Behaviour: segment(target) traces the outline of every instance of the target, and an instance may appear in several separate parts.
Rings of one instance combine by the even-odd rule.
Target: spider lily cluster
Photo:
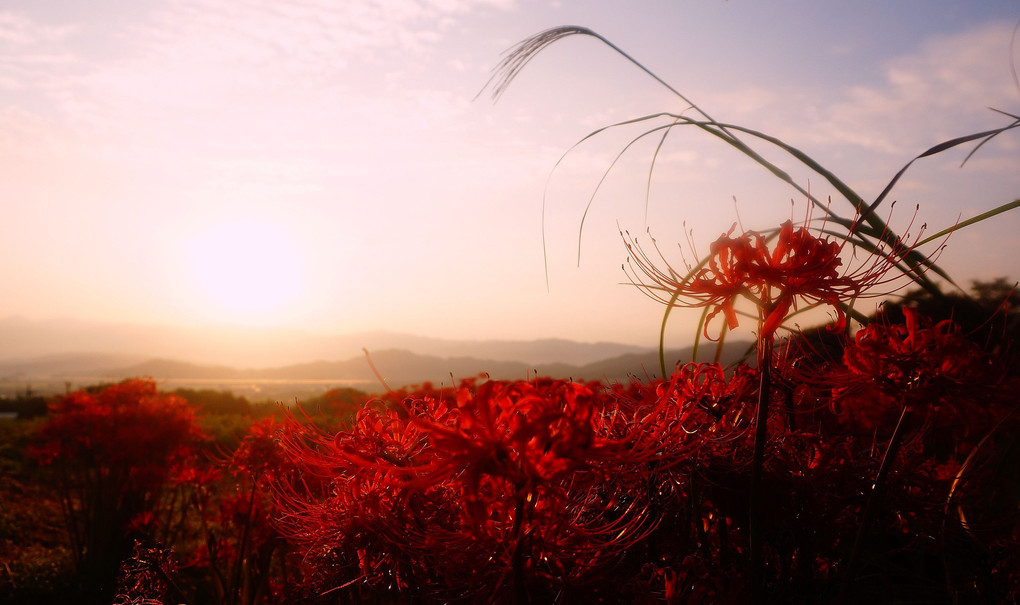
[[[751,479],[759,467],[763,581],[770,599],[786,602],[893,600],[919,595],[933,601],[1020,597],[1020,556],[1015,546],[1020,520],[1010,504],[1008,471],[1017,421],[1016,378],[1008,376],[999,356],[985,352],[950,321],[932,322],[909,310],[902,324],[879,319],[844,342],[840,355],[806,337],[784,343],[772,360],[762,465],[755,465],[763,367],[681,364],[669,378],[610,385],[545,379],[515,381],[467,380],[455,388],[422,387],[366,402],[347,427],[329,430],[300,415],[255,423],[231,454],[211,457],[193,454],[201,442],[173,398],[160,404],[184,431],[167,442],[178,444],[157,483],[138,486],[154,496],[146,511],[88,512],[79,496],[104,488],[82,482],[122,456],[88,441],[67,449],[68,437],[97,422],[119,426],[121,416],[138,436],[156,437],[177,424],[131,420],[107,407],[133,409],[126,391],[160,402],[151,382],[131,382],[90,399],[75,393],[58,404],[34,454],[66,476],[69,520],[88,525],[115,513],[126,535],[146,538],[122,566],[120,603],[164,596],[180,601],[198,576],[208,577],[203,600],[223,603],[560,602],[688,603],[745,601],[753,594]],[[144,457],[134,456],[138,476],[155,477]]]
[[[728,370],[711,363],[680,365],[669,378],[613,386],[543,379],[514,382],[467,380],[456,388],[419,390],[364,407],[351,428],[327,433],[296,423],[281,444],[303,480],[280,483],[280,528],[303,556],[310,593],[330,602],[388,602],[397,598],[431,602],[742,602],[757,590],[749,566],[753,528],[752,477],[760,471],[762,581],[770,598],[786,603],[907,597],[968,599],[1020,594],[1017,551],[1010,547],[1020,527],[1016,513],[992,506],[996,464],[1011,438],[1002,421],[1016,429],[1014,381],[995,357],[969,341],[951,322],[931,323],[908,310],[906,324],[875,322],[847,342],[841,357],[823,355],[806,340],[792,341],[774,357],[765,423],[769,428],[760,467],[756,467],[756,425],[761,402],[761,372],[744,364]]]

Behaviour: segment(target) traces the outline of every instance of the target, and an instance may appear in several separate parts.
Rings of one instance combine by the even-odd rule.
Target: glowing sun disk
[[[196,300],[203,313],[214,317],[236,321],[270,320],[304,295],[302,256],[295,240],[284,230],[270,223],[247,220],[239,220],[212,226],[187,242],[186,246],[188,266],[195,282],[200,300]]]

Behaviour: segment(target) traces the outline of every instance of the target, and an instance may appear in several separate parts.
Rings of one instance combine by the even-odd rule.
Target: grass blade
[[[1020,199],[1018,199],[958,223],[951,227],[943,230],[917,243],[918,247],[919,246],[949,234],[961,228],[987,219],[1004,212],[1020,207]]]

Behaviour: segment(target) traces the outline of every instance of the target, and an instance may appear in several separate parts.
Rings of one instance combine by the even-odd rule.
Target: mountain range
[[[303,340],[295,333],[262,333],[261,347],[291,339],[286,359],[302,356],[303,361],[244,366],[236,360],[256,360],[262,357],[228,355],[227,341],[219,341],[219,349],[206,350],[199,360],[186,356],[200,340],[153,326],[126,326],[79,323],[68,324],[60,322],[35,322],[10,318],[0,321],[0,396],[31,390],[37,393],[57,393],[70,388],[140,376],[153,377],[166,388],[179,387],[224,389],[253,398],[288,399],[312,394],[340,386],[351,386],[370,393],[427,382],[448,385],[483,374],[493,379],[514,380],[537,376],[618,382],[660,375],[657,350],[618,343],[584,343],[561,339],[456,341],[393,333],[373,332],[328,337],[314,336]],[[734,361],[747,351],[747,343],[728,343],[722,361]],[[668,351],[667,359],[670,369],[675,362],[691,360],[691,348]],[[239,333],[242,344],[253,336]],[[374,374],[373,364],[386,385]],[[219,331],[221,338],[231,332]],[[238,347],[238,339],[229,342]]]
[[[651,351],[652,347],[605,342],[579,342],[562,339],[512,340],[462,340],[434,338],[393,332],[373,331],[334,335],[325,335],[293,330],[214,326],[202,327],[183,327],[163,325],[91,322],[71,319],[34,320],[13,316],[0,319],[0,363],[84,353],[99,353],[132,358],[138,362],[152,358],[188,360],[198,364],[227,365],[240,368],[255,368],[289,365],[324,359],[346,359],[363,354],[361,350],[403,349],[414,353],[444,357],[462,356],[505,361],[519,361],[527,364],[564,363],[581,365],[621,355]]]

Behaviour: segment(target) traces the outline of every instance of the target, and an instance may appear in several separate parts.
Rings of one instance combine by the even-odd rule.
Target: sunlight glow
[[[237,221],[213,225],[186,242],[186,259],[188,270],[195,280],[198,311],[209,319],[223,320],[234,323],[273,322],[280,320],[305,293],[302,258],[298,244],[290,234],[270,222],[251,219],[242,219]]]

